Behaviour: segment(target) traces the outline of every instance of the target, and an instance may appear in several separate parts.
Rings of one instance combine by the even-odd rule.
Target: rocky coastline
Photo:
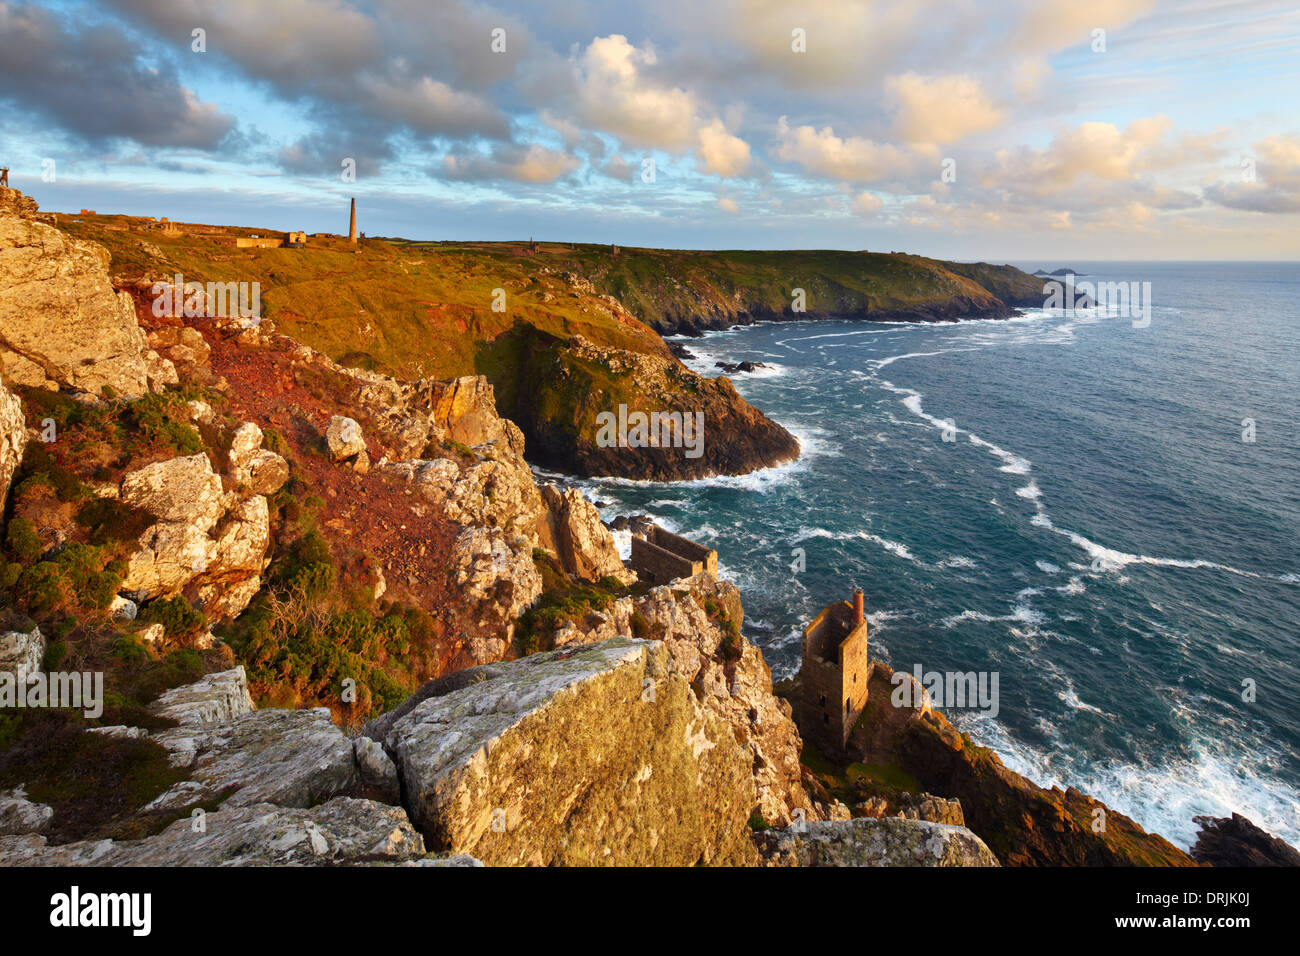
[[[403,378],[347,365],[280,331],[274,319],[156,317],[140,282],[113,275],[110,251],[37,220],[35,204],[7,189],[0,198],[0,468],[4,524],[0,556],[0,674],[53,686],[71,671],[100,674],[105,692],[97,707],[0,706],[0,866],[489,865],[945,866],[1140,865],[1289,861],[1287,854],[1245,821],[1214,821],[1191,856],[1079,792],[1039,789],[958,732],[918,694],[915,708],[890,707],[888,668],[872,665],[869,705],[843,754],[821,754],[805,737],[796,681],[775,688],[762,652],[744,637],[741,593],[708,565],[665,581],[621,559],[610,529],[580,492],[535,481],[529,458],[588,474],[633,451],[631,470],[665,479],[687,477],[644,448],[603,448],[547,424],[593,414],[587,382],[628,383],[653,401],[698,388],[699,410],[729,424],[700,468],[761,468],[796,456],[796,440],[742,401],[725,377],[703,387],[675,359],[604,346],[578,335],[544,344],[525,368],[534,403],[565,414],[531,418],[520,394],[505,406],[487,376]],[[631,519],[625,527],[649,549],[650,523]]]

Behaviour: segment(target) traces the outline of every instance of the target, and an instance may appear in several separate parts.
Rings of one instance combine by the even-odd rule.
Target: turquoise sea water
[[[716,375],[716,360],[766,362],[773,368],[733,379],[743,395],[802,439],[805,453],[797,463],[747,476],[672,484],[601,480],[578,482],[607,517],[640,512],[717,549],[724,574],[740,586],[747,611],[745,634],[762,647],[778,678],[797,668],[801,624],[856,585],[866,591],[872,653],[896,668],[999,673],[999,712],[949,711],[959,725],[1040,784],[1076,785],[1185,847],[1194,837],[1193,814],[1240,812],[1294,844],[1300,843],[1300,531],[1300,266],[1290,264],[1072,263],[1086,281],[1150,281],[1152,308],[1148,327],[1102,312],[1029,311],[1020,319],[935,326],[848,322],[765,323],[687,340],[696,371]],[[1244,419],[1254,420],[1254,442],[1243,441]]]

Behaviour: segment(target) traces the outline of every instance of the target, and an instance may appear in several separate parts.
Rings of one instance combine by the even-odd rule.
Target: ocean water
[[[1045,785],[1075,785],[1186,848],[1195,837],[1194,814],[1239,812],[1294,844],[1300,844],[1300,425],[1300,266],[1293,264],[1072,263],[1084,281],[1150,282],[1150,325],[1104,310],[1026,310],[1022,318],[934,326],[837,321],[758,324],[687,340],[696,371],[715,375],[714,361],[760,360],[772,368],[732,378],[743,395],[802,439],[799,462],[746,476],[667,484],[609,480],[576,481],[604,514],[643,513],[718,550],[723,574],[739,584],[747,611],[745,629],[780,677],[798,668],[800,627],[826,604],[865,589],[872,654],[898,669],[998,673],[998,714],[949,709],[949,716],[1014,769]],[[1020,263],[1029,270],[1060,263]]]

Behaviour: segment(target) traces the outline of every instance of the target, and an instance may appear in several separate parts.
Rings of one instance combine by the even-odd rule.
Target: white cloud
[[[877,181],[912,169],[915,164],[912,157],[892,144],[879,144],[869,139],[855,137],[841,138],[828,126],[818,130],[811,126],[790,127],[783,115],[778,122],[779,144],[775,154],[783,161],[796,163],[815,174],[847,182],[866,182]]]
[[[851,204],[852,212],[861,215],[872,215],[879,212],[883,206],[882,200],[870,192],[863,192],[855,196]]]
[[[507,146],[496,148],[490,156],[477,152],[469,152],[461,155],[447,154],[442,162],[447,178],[461,180],[510,180],[528,183],[549,183],[576,170],[580,164],[578,160],[562,151],[553,150],[539,144],[525,146]]]
[[[749,170],[751,159],[749,146],[744,140],[729,133],[721,120],[716,119],[699,129],[699,167],[702,172],[714,173],[724,178],[743,174]]]
[[[888,100],[896,106],[896,126],[899,136],[906,141],[918,143],[950,144],[974,134],[1002,125],[1006,114],[993,103],[976,78],[968,75],[927,76],[910,72],[889,79],[886,86]]]
[[[693,146],[697,140],[695,117],[697,107],[695,97],[685,89],[660,83],[642,73],[657,62],[654,50],[636,48],[622,34],[593,39],[579,62],[578,107],[582,119],[589,125],[614,134],[627,143],[644,147],[677,150]]]

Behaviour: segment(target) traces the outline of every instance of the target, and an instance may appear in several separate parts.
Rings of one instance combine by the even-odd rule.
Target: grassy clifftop
[[[234,248],[200,236],[167,236],[128,216],[98,216],[60,222],[66,232],[103,243],[112,252],[112,273],[147,307],[149,283],[181,273],[187,281],[259,283],[262,315],[275,320],[280,330],[346,364],[409,379],[483,374],[492,382],[504,413],[518,419],[533,449],[543,450],[546,460],[582,472],[645,478],[699,477],[709,473],[739,473],[796,455],[793,439],[734,392],[689,373],[673,359],[659,334],[691,332],[766,319],[847,318],[936,321],[1007,316],[1015,305],[1041,300],[1041,281],[1009,266],[947,263],[912,255],[824,250],[783,252],[661,250],[573,244],[416,242],[373,238],[352,246],[342,239],[310,238],[305,249]],[[631,408],[708,411],[711,435],[739,437],[738,442],[691,460],[659,452],[612,456],[597,451],[590,433],[593,414],[624,403]],[[578,357],[561,355],[579,338],[601,349],[651,357],[637,383],[598,373],[556,384],[539,377],[539,368],[582,370]],[[577,380],[595,392],[574,401]],[[804,311],[794,311],[795,289],[803,289]],[[562,442],[575,440],[580,452],[563,454]],[[250,227],[235,232],[279,236],[276,232]]]

